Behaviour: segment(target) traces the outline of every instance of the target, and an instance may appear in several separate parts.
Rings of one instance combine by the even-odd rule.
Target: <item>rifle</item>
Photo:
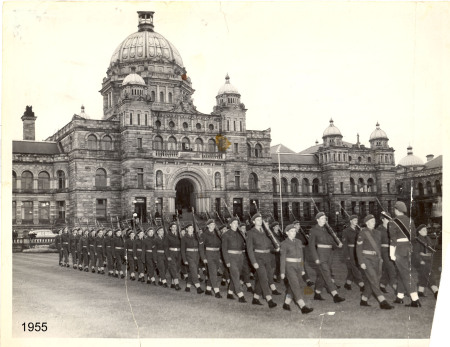
[[[340,208],[345,213],[350,220],[350,215],[348,213],[340,204],[336,203]],[[356,226],[357,226],[360,231],[361,229],[361,228],[357,223]]]
[[[304,237],[305,238],[307,243],[309,242],[309,235],[303,230],[301,226],[300,221],[298,221],[298,223],[300,227],[300,229],[299,229],[301,233]],[[290,217],[291,216],[291,214],[294,219],[294,221],[296,220],[295,216],[292,211],[291,206],[289,206]]]
[[[435,249],[430,246],[426,243],[421,240],[420,238],[416,237],[415,240],[417,241],[422,245],[433,253],[437,252],[436,251]],[[436,238],[437,240],[437,237]]]
[[[215,212],[220,222],[224,225],[225,225],[225,224],[221,218],[220,217],[220,216],[216,210]]]
[[[266,234],[272,242],[275,247],[276,251],[280,249],[280,245],[270,229],[270,228],[266,221],[262,218],[262,227]],[[255,200],[253,200],[253,203],[255,206],[257,213],[259,213],[259,210]]]
[[[192,214],[194,230],[194,234],[196,234],[198,240],[200,240],[200,236],[199,229],[198,225],[195,219],[195,211],[193,207],[192,208]]]
[[[340,240],[337,236],[333,229],[329,226],[328,222],[326,220],[325,225],[328,232],[332,237],[336,243],[337,243],[338,247],[342,247],[342,243]],[[313,201],[314,206],[318,213],[319,212],[320,212],[313,198],[311,196],[311,200]]]

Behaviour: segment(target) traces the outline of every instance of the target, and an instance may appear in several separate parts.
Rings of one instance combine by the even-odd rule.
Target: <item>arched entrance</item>
[[[175,207],[180,213],[181,211],[186,212],[191,212],[193,206],[195,208],[195,204],[194,191],[195,191],[194,186],[190,179],[184,178],[177,182],[175,187],[176,193],[175,203]]]

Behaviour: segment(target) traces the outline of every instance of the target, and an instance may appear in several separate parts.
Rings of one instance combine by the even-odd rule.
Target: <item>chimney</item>
[[[359,134],[358,132],[357,135],[357,143],[356,144],[358,148],[360,147]]]
[[[427,162],[430,161],[434,158],[434,155],[432,154],[430,154],[426,156]]]
[[[32,110],[32,106],[26,106],[26,110],[21,118],[23,122],[23,140],[29,140],[34,141],[35,139],[35,121],[37,117],[35,117],[34,113]]]

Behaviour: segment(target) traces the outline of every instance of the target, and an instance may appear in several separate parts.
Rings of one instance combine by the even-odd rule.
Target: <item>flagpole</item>
[[[280,153],[281,143],[278,147],[277,151],[278,161],[278,168],[279,184],[279,188],[280,204],[281,222],[281,228],[282,232],[284,230],[283,221],[283,215],[282,198],[281,179],[281,174],[280,157]]]

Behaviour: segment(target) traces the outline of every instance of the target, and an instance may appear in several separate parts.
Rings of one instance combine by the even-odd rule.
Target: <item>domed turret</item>
[[[413,154],[412,148],[410,145],[407,149],[407,156],[401,159],[398,164],[399,165],[406,167],[410,167],[423,166],[425,162],[418,157],[414,155]]]
[[[330,119],[330,123],[328,127],[325,130],[323,134],[323,139],[325,147],[326,146],[332,145],[337,146],[341,146],[342,144],[342,137],[343,137],[339,129],[335,126],[334,127],[334,123],[333,119]]]
[[[240,96],[241,96],[237,88],[230,83],[230,78],[228,74],[227,74],[225,78],[225,82],[220,89],[219,88],[218,94],[216,97],[218,107],[219,106],[226,106],[233,105],[237,106],[241,104],[240,100]]]
[[[122,86],[121,95],[124,100],[130,98],[135,99],[139,99],[143,97],[146,98],[148,93],[147,92],[147,87],[142,77],[135,73],[135,67],[132,68],[132,73],[126,76],[122,82]]]
[[[127,75],[123,81],[122,84],[122,86],[129,85],[127,84],[134,85],[141,85],[145,86],[145,82],[142,77],[135,73],[130,73],[132,74]]]
[[[229,75],[227,74],[225,78],[225,82],[223,86],[219,89],[218,94],[218,95],[227,94],[235,94],[240,95],[239,92],[236,87],[231,84]]]
[[[369,141],[371,145],[371,148],[388,148],[388,140],[389,140],[386,133],[380,127],[380,125],[377,121],[376,128],[372,133],[371,133]]]

